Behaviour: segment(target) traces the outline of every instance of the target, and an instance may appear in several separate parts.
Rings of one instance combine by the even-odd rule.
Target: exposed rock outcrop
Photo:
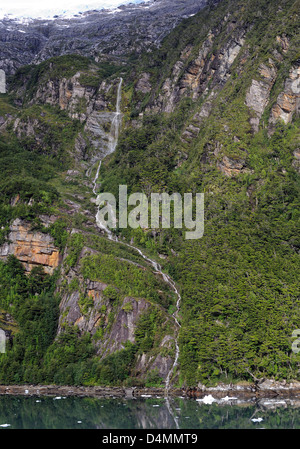
[[[269,65],[261,64],[259,67],[260,80],[253,79],[250,88],[247,93],[245,102],[248,107],[252,110],[253,114],[252,119],[251,117],[250,122],[253,132],[258,132],[261,118],[267,105],[268,104],[271,90],[276,80],[277,72],[274,62],[269,58]]]
[[[295,158],[293,162],[293,165],[300,174],[300,148],[294,151],[294,158]]]
[[[9,255],[14,255],[22,262],[27,272],[30,272],[34,266],[43,266],[45,273],[53,274],[54,270],[58,267],[62,257],[58,248],[55,247],[53,239],[50,235],[39,232],[32,231],[30,223],[18,218],[14,220],[10,228],[8,239],[9,241],[0,247],[0,259],[6,260]]]
[[[86,85],[81,80],[82,72],[78,72],[70,78],[49,79],[45,82],[41,81],[35,94],[30,103],[33,104],[49,104],[53,106],[59,106],[61,109],[66,111],[71,118],[80,120],[82,122],[86,120],[89,117],[93,110],[105,110],[108,106],[108,102],[105,96],[111,87],[112,86],[104,81],[96,87]]]
[[[246,170],[245,165],[245,160],[241,159],[234,159],[227,157],[229,156],[224,156],[222,160],[218,165],[218,168],[227,176],[231,177],[242,172]]]
[[[191,97],[195,100],[201,96],[207,96],[210,92],[219,90],[226,82],[230,76],[230,70],[240,51],[244,44],[247,31],[247,27],[235,28],[235,25],[225,19],[217,29],[210,30],[199,50],[197,57],[190,61],[190,57],[192,48],[189,46],[182,51],[180,58],[175,64],[170,77],[166,79],[162,87],[161,93],[158,97],[153,107],[154,110],[161,110],[165,112],[172,112],[182,97],[187,95]],[[228,39],[213,52],[213,49],[219,35],[225,29],[228,34]],[[210,109],[207,113],[208,104],[203,104],[203,115],[208,116]],[[198,116],[201,117],[201,111]]]
[[[290,71],[289,76],[286,80],[284,85],[284,89],[279,95],[277,99],[276,104],[272,107],[269,124],[270,124],[270,129],[272,130],[274,124],[280,120],[287,124],[291,122],[294,114],[300,114],[300,60],[298,65],[293,67]]]
[[[150,92],[152,87],[150,81],[150,74],[145,72],[143,72],[136,85],[136,90],[139,92],[143,92],[141,93],[146,94]]]
[[[98,251],[84,246],[78,258],[78,264],[70,269],[62,263],[62,275],[58,288],[62,298],[60,305],[60,316],[58,330],[58,336],[67,324],[77,326],[81,334],[90,333],[98,355],[103,358],[117,351],[124,349],[126,342],[135,343],[135,333],[140,317],[151,307],[161,307],[143,298],[135,298],[127,296],[120,300],[111,300],[106,294],[107,284],[100,281],[93,281],[83,278],[80,271],[80,265],[85,256],[96,255]],[[172,356],[163,356],[156,351],[155,355],[152,352],[138,356],[134,369],[137,376],[142,376],[152,370],[156,371],[160,377],[165,378],[172,366],[173,362]],[[170,349],[174,343],[174,337],[170,335],[165,335],[160,344],[160,348]],[[166,313],[166,323],[170,322],[169,317]],[[63,256],[67,258],[68,248]]]

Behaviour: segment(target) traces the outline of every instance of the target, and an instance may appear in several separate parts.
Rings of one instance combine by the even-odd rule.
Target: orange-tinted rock
[[[276,102],[271,111],[270,119],[271,131],[273,125],[280,120],[284,121],[285,125],[291,122],[294,114],[299,113],[300,109],[300,67],[293,67],[290,72],[288,77],[285,82],[284,89],[279,95]]]
[[[239,160],[235,160],[230,158],[226,156],[224,156],[222,160],[219,164],[218,167],[222,173],[223,173],[227,176],[231,177],[238,174],[242,172],[245,166],[245,161],[241,159]]]
[[[55,247],[53,239],[50,235],[35,231],[31,231],[31,224],[20,219],[16,219],[10,227],[10,232],[8,237],[9,243],[6,243],[0,247],[0,259],[5,260],[10,255],[15,255],[23,264],[27,272],[30,272],[34,266],[42,265],[46,273],[52,274],[61,261],[61,256],[58,248]]]

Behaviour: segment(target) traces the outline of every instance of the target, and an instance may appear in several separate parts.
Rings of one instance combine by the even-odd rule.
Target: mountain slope
[[[44,19],[24,20],[5,18],[0,20],[0,49],[1,53],[0,68],[5,70],[7,74],[15,73],[16,69],[26,64],[37,63],[55,56],[60,56],[66,54],[77,54],[91,57],[98,61],[110,59],[125,60],[129,57],[136,59],[140,53],[158,46],[163,38],[184,18],[196,13],[207,4],[207,0],[155,0],[137,5],[133,3],[122,6],[116,11],[107,10],[99,11],[94,10],[80,14],[70,19],[62,17],[58,17],[51,20]]]
[[[1,362],[1,382],[53,382],[57,383],[150,385],[163,383],[173,366],[178,336],[180,353],[178,370],[172,371],[174,385],[194,386],[201,383],[249,381],[263,377],[289,380],[298,376],[299,362],[291,347],[293,330],[299,328],[299,97],[300,93],[299,28],[299,1],[285,0],[276,3],[262,0],[238,1],[225,0],[185,20],[164,39],[159,49],[143,53],[137,62],[101,63],[79,56],[54,57],[36,66],[23,67],[9,81],[9,94],[1,96],[0,112],[3,177],[1,184],[1,255],[4,261],[13,253],[32,274],[26,276],[14,257],[1,264],[1,282],[10,286],[1,295],[1,308],[19,323],[19,339],[13,325],[11,351]],[[185,229],[116,229],[119,242],[131,243],[160,264],[176,283],[181,295],[179,319],[180,331],[173,318],[177,298],[163,278],[133,247],[107,239],[95,224],[96,205],[93,191],[98,162],[103,158],[97,190],[118,195],[119,185],[126,184],[129,192],[205,193],[205,232],[202,239],[191,241],[185,240]],[[120,76],[122,80],[122,130],[116,151],[110,155],[108,148]],[[30,316],[36,328],[29,328],[22,316]],[[48,339],[35,341],[30,335],[41,335],[43,330]],[[30,342],[26,348],[22,345],[22,336]],[[57,258],[41,258],[47,252]],[[48,275],[40,273],[41,264]],[[47,320],[50,308],[53,319]]]

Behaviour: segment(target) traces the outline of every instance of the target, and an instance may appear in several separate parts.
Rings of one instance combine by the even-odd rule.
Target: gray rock
[[[98,62],[105,56],[119,57],[133,53],[140,53],[152,46],[159,46],[163,38],[184,18],[196,13],[206,5],[208,0],[190,0],[186,2],[179,0],[151,0],[151,4],[130,4],[120,7],[118,13],[114,14],[107,10],[87,12],[71,19],[58,18],[51,20],[33,20],[26,24],[22,24],[12,19],[5,18],[0,21],[0,52],[1,56],[0,67],[10,74],[15,73],[20,66],[37,63],[52,57],[67,54],[79,54],[92,57]]]

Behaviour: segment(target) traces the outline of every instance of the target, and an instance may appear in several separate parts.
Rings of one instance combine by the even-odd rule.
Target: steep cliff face
[[[60,305],[60,316],[58,330],[58,335],[62,333],[66,326],[75,326],[79,329],[81,336],[87,333],[91,335],[98,356],[102,359],[125,348],[128,342],[136,344],[136,333],[140,325],[140,320],[153,310],[160,315],[161,325],[159,336],[154,337],[156,341],[154,346],[150,345],[137,359],[133,368],[135,375],[143,378],[150,372],[154,370],[163,379],[167,376],[173,364],[174,338],[174,322],[171,316],[158,304],[144,298],[139,298],[121,295],[118,288],[111,289],[108,284],[100,281],[91,280],[83,275],[82,266],[86,257],[98,256],[102,253],[92,248],[83,247],[78,257],[78,263],[70,268],[67,261],[70,248],[66,248],[62,265],[61,279],[58,288],[62,299]],[[134,262],[138,269],[144,271],[146,268]],[[124,261],[124,268],[131,261]],[[148,336],[144,334],[143,338]]]
[[[52,106],[59,106],[60,110],[65,110],[71,118],[80,120],[82,122],[86,121],[87,119],[94,110],[98,111],[106,109],[113,106],[107,97],[112,85],[104,81],[99,85],[94,86],[88,85],[84,85],[84,72],[78,72],[70,78],[59,78],[40,80],[36,91],[29,103],[30,104],[48,104]],[[93,67],[89,72],[89,76],[93,77]],[[95,78],[98,76],[95,73]]]
[[[158,109],[167,112],[172,112],[178,103],[183,97],[188,96],[195,100],[202,96],[205,98],[209,92],[211,97],[215,96],[217,91],[224,86],[230,75],[230,71],[231,67],[238,55],[245,42],[245,36],[247,32],[247,27],[239,25],[232,21],[227,17],[215,28],[208,31],[206,38],[197,52],[196,58],[192,56],[196,50],[191,46],[187,46],[182,52],[179,59],[173,67],[171,77],[166,79],[162,87],[160,94],[155,102],[154,110]],[[209,112],[208,101],[199,113],[199,119],[202,113],[206,118]],[[219,45],[218,41],[221,33],[225,33],[225,37]],[[218,45],[218,50],[214,49]]]
[[[259,124],[266,107],[269,101],[270,97],[270,93],[273,86],[276,80],[277,72],[276,67],[275,69],[274,61],[270,58],[268,62],[268,66],[264,64],[260,65],[258,71],[261,79],[262,80],[258,81],[254,79],[249,90],[246,95],[246,99],[245,103],[254,113],[250,120],[251,125],[253,132],[258,132],[259,128]]]
[[[291,123],[293,118],[294,114],[299,115],[300,109],[300,61],[298,61],[298,65],[293,66],[290,70],[289,76],[285,81],[284,85],[284,89],[279,95],[275,104],[272,108],[269,122],[271,126],[281,120],[286,124]]]
[[[15,219],[11,225],[7,243],[0,247],[0,259],[5,260],[9,255],[13,255],[19,259],[23,264],[27,272],[31,271],[34,266],[42,266],[45,272],[49,274],[53,274],[54,270],[58,267],[62,260],[62,256],[58,248],[54,244],[53,238],[47,234],[36,232],[31,230],[31,224],[21,219]]]
[[[296,179],[300,164],[297,124],[299,119],[298,9],[296,1],[282,0],[279,6],[259,0],[225,1],[186,20],[160,43],[160,49],[147,52],[139,59],[114,58],[114,64],[100,61],[103,41],[96,43],[92,36],[89,48],[79,47],[79,40],[60,42],[63,35],[51,35],[36,60],[73,51],[93,51],[94,61],[76,56],[55,58],[34,67],[23,67],[9,82],[10,94],[0,98],[1,152],[6,179],[0,185],[4,197],[0,212],[2,242],[5,235],[6,216],[9,223],[8,240],[0,249],[1,260],[14,253],[28,271],[41,264],[50,275],[59,266],[61,270],[56,292],[61,298],[56,338],[45,359],[46,363],[58,356],[61,363],[72,352],[70,365],[61,376],[68,375],[72,382],[112,382],[104,374],[128,357],[128,383],[137,377],[144,382],[150,372],[157,383],[166,379],[174,363],[178,341],[180,370],[174,370],[176,381],[193,385],[199,381],[212,382],[237,378],[248,379],[250,368],[259,376],[287,375],[286,348],[289,343],[287,334],[296,323],[298,315],[294,275],[299,242],[296,235],[297,195]],[[128,192],[205,192],[205,233],[202,240],[189,242],[184,239],[185,229],[117,229],[118,241],[110,240],[96,225],[96,191],[117,193],[121,183],[128,185]],[[112,124],[116,114],[116,101],[121,76],[124,80],[121,89],[122,130],[116,152],[110,154]],[[159,271],[133,248],[133,244],[163,266],[162,270],[171,275],[182,294],[181,313],[174,315],[178,305],[173,289]],[[52,230],[60,249],[49,234],[33,231],[26,216],[40,225],[47,210],[59,224]],[[124,29],[118,38],[114,35],[109,53],[121,56],[122,39]],[[86,361],[88,348],[76,351],[88,336],[95,353]],[[137,53],[150,41],[136,42],[132,44]],[[100,162],[104,157],[98,181],[94,178]],[[290,357],[290,372],[296,373],[295,361]],[[153,10],[155,16],[164,2],[158,1]],[[275,346],[279,354],[270,354]]]
[[[111,124],[113,120],[118,84],[118,79],[103,79],[99,74],[99,67],[84,58],[78,60],[71,58],[63,62],[53,61],[38,69],[32,68],[26,73],[19,72],[11,84],[10,90],[14,95],[14,103],[17,107],[12,114],[7,114],[3,117],[1,128],[3,132],[11,129],[19,140],[28,142],[42,152],[47,152],[46,145],[49,153],[62,153],[66,148],[69,157],[80,163],[85,160],[92,167],[93,163],[106,155],[109,151]],[[60,76],[59,71],[60,65],[64,70],[68,63],[71,69],[69,76]],[[64,113],[64,123],[56,117],[58,108]],[[85,68],[77,71],[81,63]],[[32,85],[32,78],[36,78],[36,83]],[[22,110],[17,108],[22,105]]]
[[[152,89],[145,111],[169,113],[175,112],[181,101],[188,98],[193,100],[193,114],[186,118],[186,122],[181,134],[183,160],[179,164],[186,160],[189,149],[203,139],[203,129],[211,127],[216,117],[224,123],[224,136],[216,142],[215,148],[204,156],[213,165],[218,167],[227,177],[249,172],[247,165],[246,139],[230,120],[229,102],[233,100],[233,108],[239,107],[244,123],[249,123],[251,131],[255,134],[266,125],[272,134],[275,124],[282,120],[286,125],[299,115],[299,62],[296,55],[297,41],[297,34],[282,33],[282,27],[274,28],[270,25],[269,38],[265,43],[261,41],[262,32],[259,23],[263,13],[260,9],[256,14],[243,7],[239,17],[229,4],[224,4],[223,11],[216,21],[211,21],[211,15],[204,16],[202,24],[203,32],[198,36],[188,40],[185,34],[185,27],[181,27],[180,45],[181,48],[178,59],[164,65],[166,75],[162,75],[163,70],[157,75],[158,81],[152,77]],[[228,110],[221,112],[221,102],[228,105]],[[233,158],[233,152],[230,147],[240,147]],[[206,153],[212,142],[205,142]],[[224,144],[231,134],[231,143]],[[146,76],[142,74],[138,86]],[[196,20],[190,25],[196,28]],[[278,14],[282,14],[282,9],[278,8]]]

